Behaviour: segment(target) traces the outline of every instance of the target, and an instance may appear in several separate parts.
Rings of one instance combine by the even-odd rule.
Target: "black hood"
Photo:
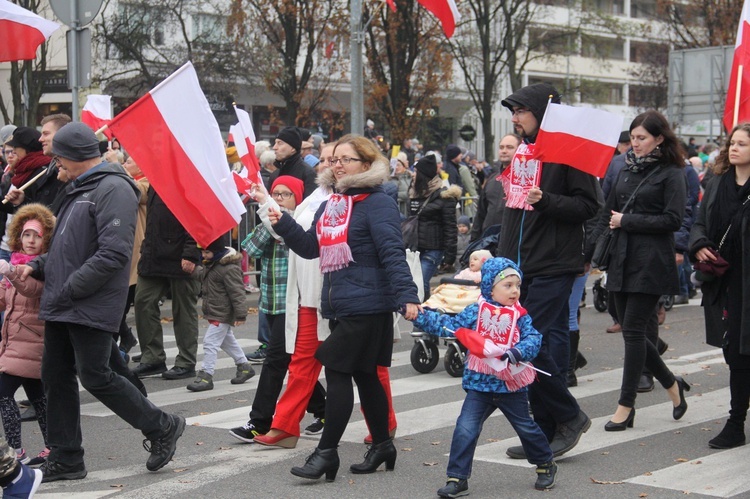
[[[560,103],[560,96],[556,89],[549,83],[537,83],[522,88],[500,102],[501,104],[512,112],[514,107],[521,107],[529,109],[540,125],[551,95],[552,97],[551,103]]]

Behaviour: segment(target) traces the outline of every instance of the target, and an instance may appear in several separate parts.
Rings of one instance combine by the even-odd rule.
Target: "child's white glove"
[[[5,260],[0,260],[0,274],[5,275],[9,273],[11,269],[11,265]]]

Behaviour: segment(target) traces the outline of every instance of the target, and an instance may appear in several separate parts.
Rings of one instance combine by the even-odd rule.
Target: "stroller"
[[[451,314],[456,314],[469,304],[476,302],[480,293],[479,284],[473,281],[450,278],[442,278],[439,286],[425,304],[428,308],[433,308]],[[410,356],[411,364],[417,372],[425,374],[434,370],[438,363],[440,355],[438,346],[441,338],[421,331],[414,331],[410,334],[415,340]],[[443,344],[448,347],[444,357],[444,366],[447,373],[453,377],[460,377],[463,373],[467,350],[455,337],[442,337]]]

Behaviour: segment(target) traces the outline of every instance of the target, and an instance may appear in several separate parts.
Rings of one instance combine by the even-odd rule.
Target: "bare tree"
[[[324,45],[324,41],[330,42],[339,31],[345,20],[342,6],[334,0],[231,0],[230,28],[236,40],[244,40],[251,49],[244,54],[246,67],[253,68],[258,78],[265,84],[266,88],[280,96],[286,105],[282,120],[285,124],[297,124],[318,112],[329,96],[331,80],[340,70],[340,58],[326,57],[330,47]],[[252,31],[246,28],[252,26]]]
[[[419,128],[422,121],[428,119],[439,99],[438,93],[451,79],[451,58],[442,32],[432,16],[421,10],[415,0],[396,0],[397,12],[379,6],[376,11],[366,7],[363,11],[364,20],[372,19],[366,30],[365,47],[370,80],[365,90],[369,107],[375,108],[384,118],[390,130],[391,139],[396,143],[413,136]]]
[[[743,0],[657,0],[657,10],[659,17],[669,25],[671,41],[676,48],[696,48],[734,44],[737,31],[737,26],[743,6]]]

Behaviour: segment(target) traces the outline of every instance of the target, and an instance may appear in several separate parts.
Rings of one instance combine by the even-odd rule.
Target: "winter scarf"
[[[348,230],[354,204],[367,198],[369,194],[348,195],[335,193],[331,195],[327,203],[323,214],[318,221],[316,229],[320,251],[320,269],[323,274],[346,268],[353,259],[351,250],[348,244]]]

